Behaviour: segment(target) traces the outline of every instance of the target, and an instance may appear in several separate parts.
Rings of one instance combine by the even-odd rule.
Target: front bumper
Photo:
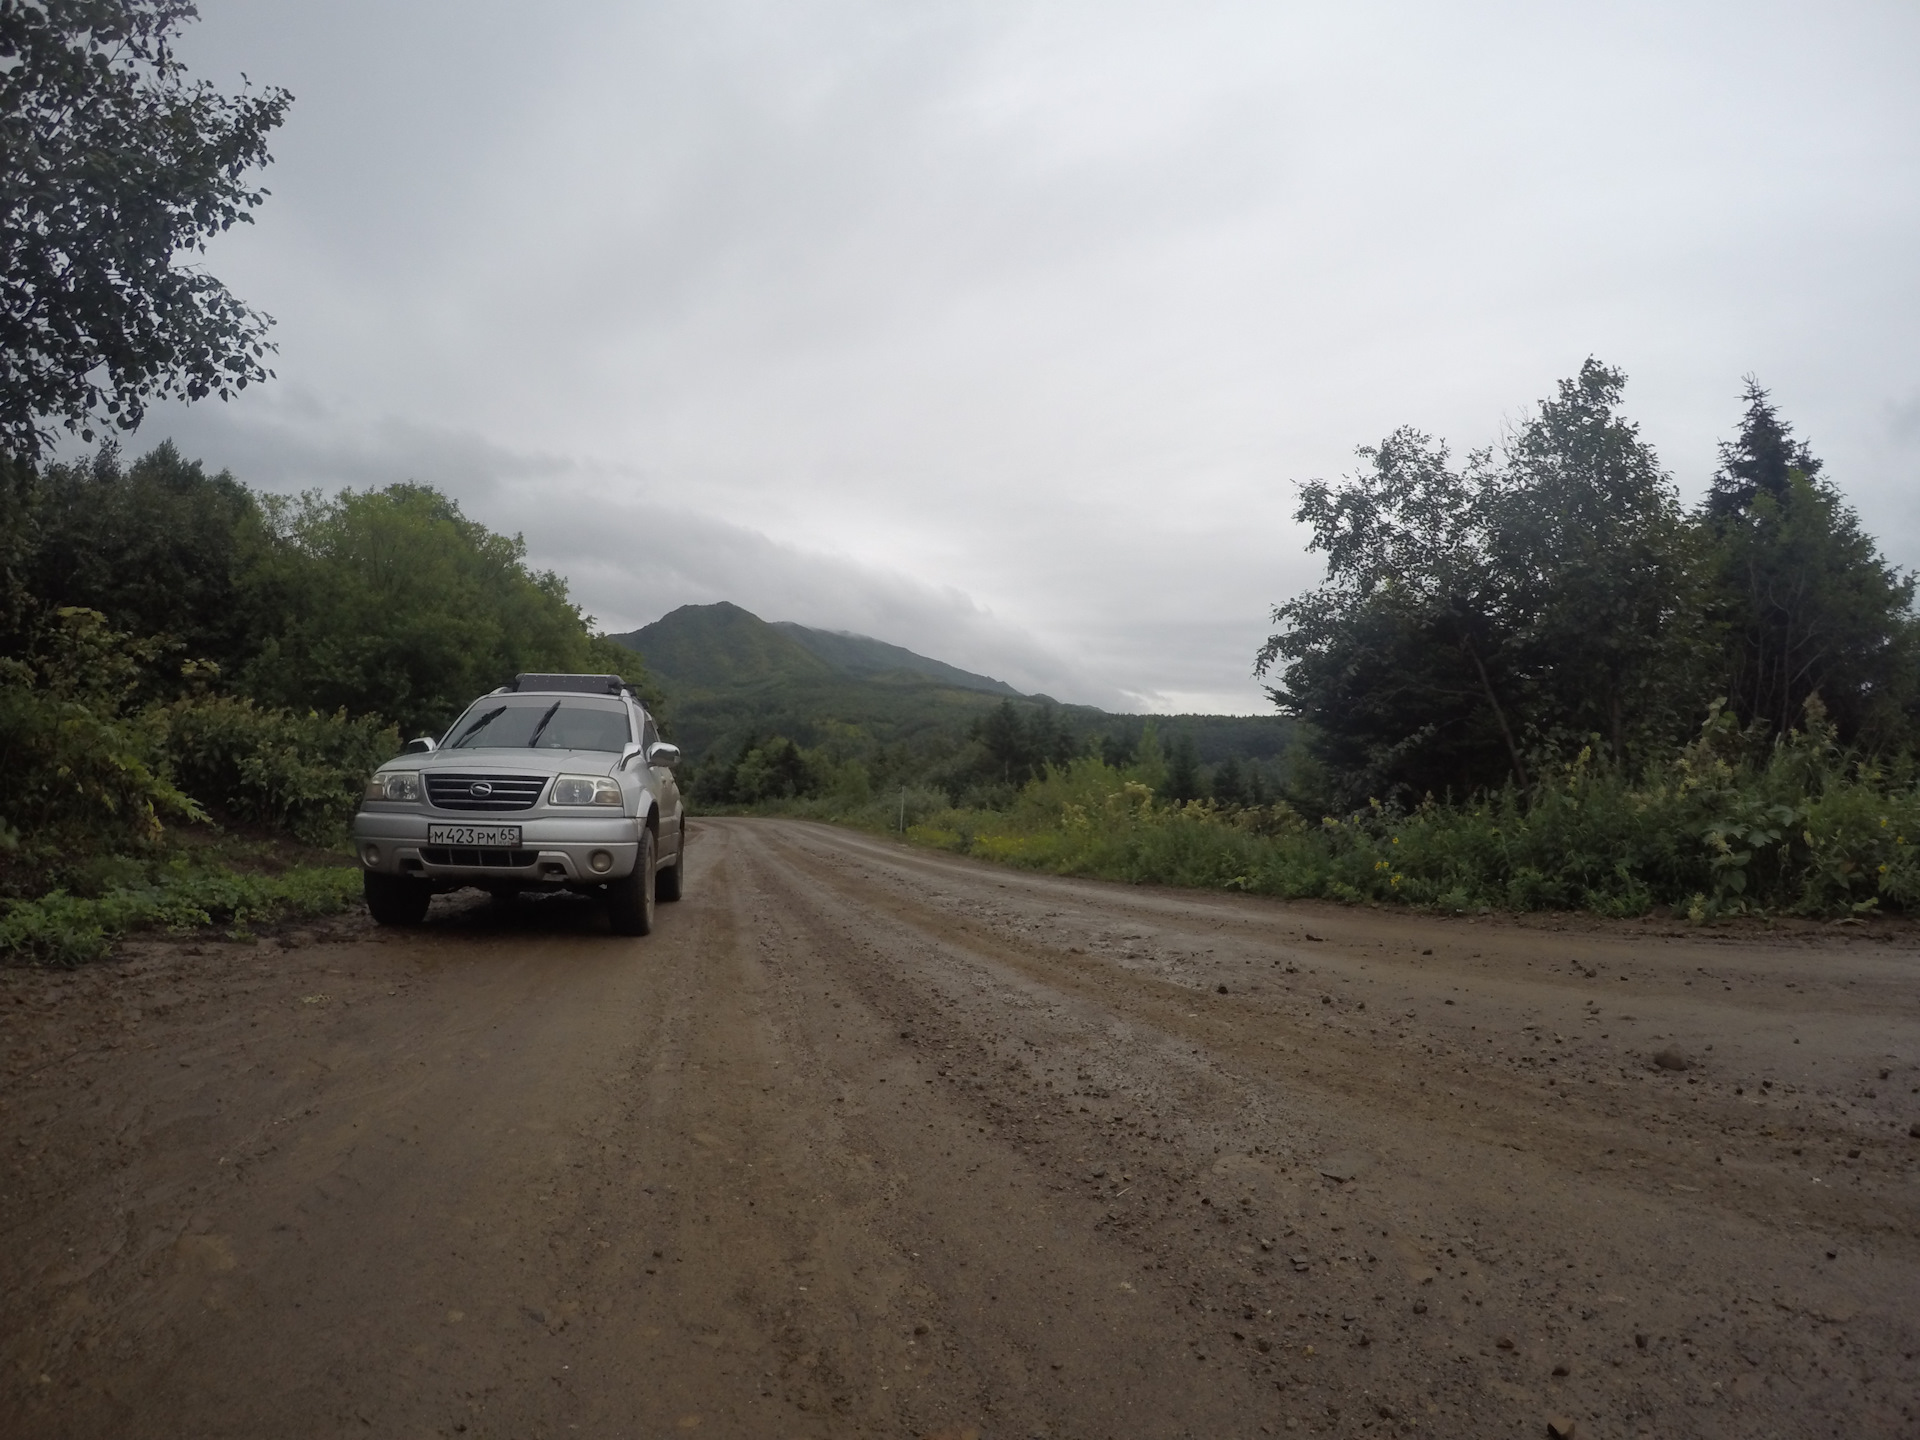
[[[520,846],[515,850],[438,847],[427,843],[431,824],[474,824],[475,816],[363,810],[354,817],[352,832],[356,851],[364,870],[458,884],[482,884],[490,880],[516,880],[530,884],[597,884],[631,875],[638,858],[640,821],[628,816],[544,815],[507,814],[487,817],[487,823],[517,824],[523,832]]]

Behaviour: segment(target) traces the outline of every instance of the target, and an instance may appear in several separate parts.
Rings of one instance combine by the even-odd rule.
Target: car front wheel
[[[606,894],[610,926],[617,935],[646,936],[653,929],[655,896],[654,872],[656,839],[652,829],[641,829],[639,850],[632,873],[608,884]]]
[[[676,851],[676,857],[672,866],[659,871],[655,889],[656,899],[661,902],[674,902],[682,899],[685,868],[685,829],[682,821]]]
[[[411,878],[368,871],[363,873],[363,894],[372,917],[379,924],[387,926],[411,926],[420,924],[426,916],[433,893],[429,884]]]

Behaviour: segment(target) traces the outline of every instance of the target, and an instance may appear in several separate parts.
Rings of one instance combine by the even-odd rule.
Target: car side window
[[[661,739],[651,714],[644,714],[642,741],[644,754],[650,754],[653,746]]]

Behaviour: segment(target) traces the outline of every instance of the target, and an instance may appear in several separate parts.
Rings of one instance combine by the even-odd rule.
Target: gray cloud
[[[412,0],[210,0],[189,59],[221,79],[244,69],[297,93],[260,223],[216,247],[216,272],[279,319],[281,385],[232,405],[158,417],[255,480],[302,471],[316,484],[433,477],[489,523],[514,524],[602,615],[622,621],[754,583],[774,617],[869,631],[1024,684],[1153,706],[1262,707],[1248,668],[1269,607],[1318,575],[1291,520],[1291,480],[1346,471],[1353,448],[1404,422],[1474,445],[1592,352],[1629,370],[1631,408],[1689,491],[1699,491],[1736,416],[1740,375],[1756,371],[1898,559],[1920,561],[1910,464],[1889,418],[1920,389],[1920,92],[1909,82],[1920,11],[1892,5],[1627,4],[1594,11],[1517,4],[896,6],[874,0],[640,5],[591,0],[546,9]],[[676,541],[672,556],[622,569],[594,514]]]
[[[962,593],[840,555],[779,542],[749,525],[692,511],[665,484],[643,475],[602,471],[566,457],[515,453],[473,434],[435,430],[390,418],[362,431],[297,391],[288,404],[255,411],[248,423],[209,425],[207,410],[175,408],[149,425],[149,438],[163,434],[216,468],[229,468],[264,489],[286,493],[376,488],[402,480],[421,481],[461,497],[466,513],[495,529],[524,537],[534,569],[555,568],[568,577],[571,593],[606,631],[632,630],[681,605],[730,600],[763,616],[873,635],[1005,679],[1020,689],[1118,710],[1159,703],[1160,696],[1127,694]]]

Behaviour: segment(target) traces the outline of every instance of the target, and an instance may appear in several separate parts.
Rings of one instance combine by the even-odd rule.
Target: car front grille
[[[539,852],[531,850],[482,849],[459,847],[422,847],[420,854],[427,863],[442,866],[462,866],[504,868],[523,868],[534,865]]]
[[[536,803],[547,784],[548,777],[472,773],[428,772],[425,779],[428,802],[437,809],[464,812],[509,812],[529,809]]]

